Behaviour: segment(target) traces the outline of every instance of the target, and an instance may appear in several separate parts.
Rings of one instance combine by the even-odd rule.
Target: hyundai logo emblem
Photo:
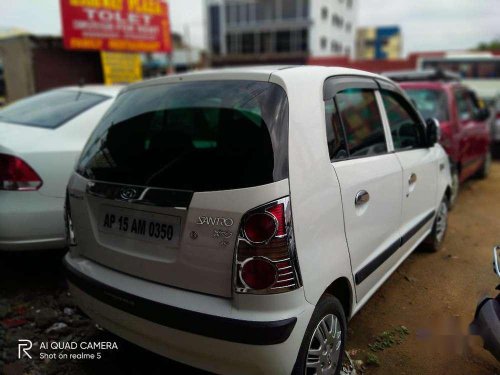
[[[120,197],[123,199],[127,200],[134,199],[137,195],[138,192],[137,191],[135,188],[127,187],[126,188],[122,188],[120,191]]]

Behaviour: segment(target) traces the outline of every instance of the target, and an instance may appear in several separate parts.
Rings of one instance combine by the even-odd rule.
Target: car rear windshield
[[[20,100],[0,110],[0,121],[17,124],[34,126],[44,128],[55,128],[74,118],[74,117],[109,98],[108,96],[100,95],[74,90],[53,90]]]
[[[120,95],[95,130],[83,152],[76,171],[87,178],[94,180],[189,191],[211,191],[250,187],[278,181],[288,177],[288,102],[285,92],[280,86],[267,82],[227,80],[160,84],[131,89]]]
[[[447,97],[444,91],[433,89],[404,89],[422,115],[425,119],[432,118],[436,118],[440,121],[448,121],[449,118],[448,111]]]

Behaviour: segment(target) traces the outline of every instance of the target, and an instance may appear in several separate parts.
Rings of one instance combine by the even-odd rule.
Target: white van
[[[156,79],[131,85],[124,90],[102,120],[84,150],[68,187],[67,211],[68,233],[72,246],[65,260],[70,289],[80,307],[94,320],[113,333],[157,353],[208,371],[226,374],[339,374],[346,337],[347,322],[400,264],[423,240],[433,250],[439,249],[445,235],[450,182],[448,159],[438,141],[437,121],[424,121],[394,82],[377,75],[345,68],[303,67],[258,67],[201,72]]]

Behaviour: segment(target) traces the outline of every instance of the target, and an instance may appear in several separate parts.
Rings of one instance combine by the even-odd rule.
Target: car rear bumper
[[[302,289],[293,296],[278,296],[275,312],[264,309],[238,309],[233,300],[184,291],[152,283],[113,271],[85,259],[66,255],[65,266],[71,291],[81,309],[106,329],[126,339],[161,355],[210,371],[229,374],[290,373],[292,369],[307,325],[314,307],[305,301]],[[285,302],[285,297],[293,301]]]
[[[37,191],[30,192],[4,191],[0,191],[0,251],[14,251],[56,249],[64,248],[66,246],[64,222],[64,199],[44,196]]]

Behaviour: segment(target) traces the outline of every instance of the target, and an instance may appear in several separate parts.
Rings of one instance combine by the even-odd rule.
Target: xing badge
[[[224,230],[216,229],[214,229],[212,237],[214,238],[218,238],[227,239],[232,236],[232,232]]]

